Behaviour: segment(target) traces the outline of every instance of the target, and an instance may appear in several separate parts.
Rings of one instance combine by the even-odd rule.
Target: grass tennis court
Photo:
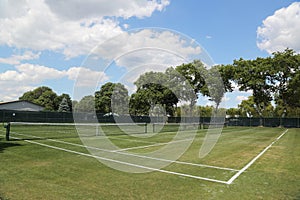
[[[47,126],[25,125],[11,126],[11,141],[5,141],[5,129],[0,129],[0,199],[300,199],[300,129],[248,127],[228,127],[224,128],[218,142],[208,156],[199,159],[199,150],[203,142],[207,130],[198,129],[195,138],[189,138],[190,131],[196,131],[192,127],[182,130],[184,134],[180,140],[174,141],[175,130],[179,127],[160,127],[160,133],[146,137],[154,131],[153,126],[147,126],[147,133],[142,131],[146,129],[140,124],[141,134],[147,136],[139,137],[124,134],[114,126],[103,127],[106,133],[112,133],[107,136],[114,145],[118,146],[119,150],[101,149],[93,149],[100,152],[105,151],[112,155],[120,155],[133,156],[137,153],[145,153],[154,151],[172,142],[178,144],[182,141],[192,139],[190,146],[178,160],[163,168],[149,173],[127,173],[113,169],[103,164],[90,154],[88,150],[93,147],[85,147],[78,136],[74,126]],[[87,135],[88,139],[101,141],[102,135]],[[144,156],[144,160],[151,162],[158,158]],[[131,164],[130,159],[122,165]],[[171,162],[165,159],[160,162]]]

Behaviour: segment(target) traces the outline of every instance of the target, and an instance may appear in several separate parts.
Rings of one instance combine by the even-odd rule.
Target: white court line
[[[130,141],[143,143],[152,144],[156,144],[156,142],[152,142],[148,141],[149,142],[145,141],[132,139],[126,138],[121,138],[114,136],[110,136],[112,137],[108,136],[109,138],[115,140],[119,140]]]
[[[254,158],[245,166],[233,176],[228,180],[226,184],[230,184],[236,179],[252,165],[256,160],[260,157],[275,143],[283,136],[288,132],[288,129],[287,129],[268,146]]]
[[[30,143],[35,144],[46,147],[50,148],[67,152],[79,155],[88,157],[92,157],[98,159],[107,161],[121,164],[131,166],[138,168],[146,169],[159,172],[180,176],[197,179],[202,180],[220,183],[225,184],[228,182],[215,179],[208,178],[181,173],[165,170],[149,167],[131,163],[115,160],[98,156],[84,153],[71,150],[58,147],[45,144],[33,141],[27,140],[22,140]],[[16,139],[20,139],[22,138],[13,137],[12,138]]]
[[[181,140],[178,140],[170,142],[160,143],[159,143],[148,145],[142,146],[132,147],[116,150],[111,151],[113,152],[117,152],[130,150],[139,149],[147,148],[149,147],[160,146],[169,144],[181,142],[190,140],[194,140],[192,139],[185,139]]]
[[[214,166],[210,165],[200,164],[193,163],[180,161],[175,161],[161,158],[157,158],[135,154],[123,152],[119,152],[100,148],[87,146],[74,143],[66,142],[61,140],[49,139],[46,138],[46,140],[47,140],[64,144],[87,148],[89,149],[93,149],[97,150],[111,153],[115,153],[124,155],[142,158],[146,158],[149,159],[162,161],[166,162],[170,162],[180,164],[195,166],[207,168],[211,168],[215,169],[231,171],[238,171],[240,170],[230,168]],[[45,139],[37,136],[33,136],[26,134],[22,134],[14,132],[14,134],[16,134],[26,136],[30,136],[35,138],[44,139]]]

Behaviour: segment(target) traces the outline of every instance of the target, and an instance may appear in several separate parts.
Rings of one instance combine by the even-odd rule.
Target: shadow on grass
[[[5,141],[4,139],[0,138],[0,153],[1,153],[6,149],[10,147],[21,146],[20,144],[14,143],[11,141]],[[1,197],[0,199],[1,200]]]

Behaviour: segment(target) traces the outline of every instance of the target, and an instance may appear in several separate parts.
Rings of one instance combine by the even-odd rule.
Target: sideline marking
[[[239,171],[233,176],[228,180],[226,184],[232,184],[232,182],[236,179],[252,165],[256,160],[260,157],[275,143],[288,132],[288,129],[287,129],[278,137],[268,146],[261,152],[255,157],[246,165]]]
[[[33,141],[27,140],[22,140],[28,142],[29,143],[35,144],[46,147],[71,153],[79,155],[88,157],[92,157],[98,159],[107,161],[121,164],[131,166],[138,168],[146,169],[163,173],[165,173],[180,176],[197,179],[202,180],[220,183],[225,184],[228,182],[215,179],[208,178],[181,173],[165,170],[149,167],[136,164],[130,163],[125,162],[111,159],[98,156],[84,153],[79,152],[71,150],[58,147],[45,144]],[[12,138],[21,140],[21,138],[13,137]]]
[[[60,143],[65,144],[81,147],[91,149],[112,153],[116,153],[126,155],[135,157],[146,158],[154,160],[157,160],[166,162],[170,162],[180,164],[195,166],[207,168],[219,169],[220,170],[234,171],[238,172],[239,170],[231,168],[221,167],[209,165],[193,163],[180,161],[175,161],[161,158],[157,158],[153,157],[140,155],[136,154],[118,151],[114,151],[105,149],[98,148],[96,147],[92,147],[84,145],[73,143],[60,140],[50,139],[40,137],[26,134],[22,134],[14,132],[12,133],[25,136],[29,136],[34,138],[43,139],[51,141]]]

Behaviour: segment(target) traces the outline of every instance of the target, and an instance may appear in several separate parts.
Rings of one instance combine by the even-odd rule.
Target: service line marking
[[[117,150],[113,150],[112,152],[117,152],[130,150],[139,149],[143,149],[145,148],[159,146],[166,145],[174,143],[183,142],[183,141],[194,140],[189,138],[187,139],[185,139],[173,141],[169,142],[157,143],[149,145],[140,146],[125,148]]]

